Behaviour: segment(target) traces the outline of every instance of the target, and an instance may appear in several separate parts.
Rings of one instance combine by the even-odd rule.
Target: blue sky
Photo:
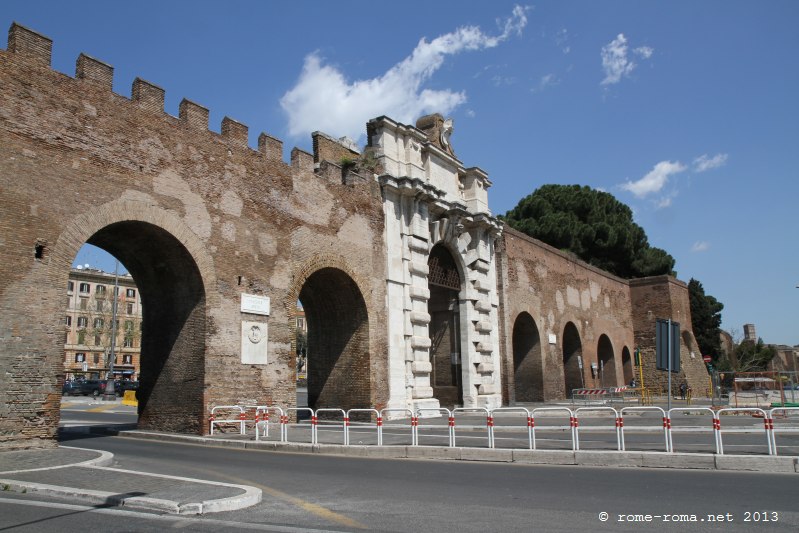
[[[453,147],[465,165],[486,169],[494,184],[489,193],[491,211],[500,215],[544,183],[583,184],[609,192],[631,207],[652,244],[674,255],[679,279],[696,278],[725,305],[722,328],[741,331],[743,323],[754,323],[765,342],[799,344],[799,214],[799,150],[799,2],[789,1],[576,1],[529,3],[503,2],[242,2],[48,2],[5,0],[0,11],[0,21],[7,29],[13,20],[53,38],[53,68],[74,76],[75,58],[81,51],[115,66],[114,91],[129,97],[133,79],[139,76],[166,89],[166,112],[176,115],[182,97],[209,107],[214,131],[225,115],[249,125],[252,146],[261,130],[284,140],[287,153],[294,145],[309,150],[311,130],[351,137],[363,145],[363,123],[382,114],[410,124],[421,114],[438,111],[454,118]],[[98,253],[88,251],[78,260],[113,269]]]

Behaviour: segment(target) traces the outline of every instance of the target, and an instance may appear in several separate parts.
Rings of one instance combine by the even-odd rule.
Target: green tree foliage
[[[742,372],[760,371],[766,370],[768,363],[776,356],[776,349],[772,346],[764,345],[762,339],[758,339],[757,343],[750,340],[745,340],[736,346],[735,351],[735,358],[737,362],[736,370]]]
[[[519,204],[502,218],[509,226],[559,249],[574,253],[582,260],[626,279],[665,274],[673,274],[675,260],[664,250],[650,246],[644,230],[634,222],[631,209],[608,193],[595,190],[587,186],[550,184],[542,186],[530,195],[522,199]]]
[[[703,355],[711,355],[714,361],[718,361],[721,355],[721,311],[724,305],[712,296],[706,295],[702,283],[692,278],[688,284],[691,316],[694,335]]]

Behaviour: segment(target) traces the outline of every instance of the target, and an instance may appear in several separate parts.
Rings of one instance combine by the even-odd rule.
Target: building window
[[[82,363],[86,361],[85,353],[76,353],[75,356],[75,362],[78,363]]]
[[[124,354],[123,357],[123,364],[130,365],[132,364],[132,355],[130,354]]]
[[[126,320],[124,324],[125,331],[129,333],[131,333],[132,332],[134,328],[133,321],[129,320]]]
[[[104,320],[101,318],[95,318],[94,323],[94,328],[97,329],[102,329],[104,325]]]
[[[135,289],[128,288],[126,291],[126,296],[129,298],[135,298],[136,294],[136,293]]]
[[[70,327],[71,327],[72,321],[72,317],[68,315],[66,316],[65,317],[65,326]]]
[[[82,330],[78,332],[78,344],[80,345],[84,345],[85,343],[85,338],[86,334],[85,331]]]
[[[97,296],[104,297],[106,294],[106,287],[107,286],[98,284],[95,288],[95,293]]]
[[[82,310],[87,310],[88,306],[88,299],[86,298],[80,298],[79,307]]]
[[[132,337],[126,337],[124,340],[124,347],[128,348],[132,348],[133,346],[133,341]]]
[[[100,346],[101,344],[101,335],[95,335],[94,340],[94,345],[96,346]]]
[[[88,294],[90,291],[90,287],[89,283],[80,283],[79,288],[79,292],[82,293]]]
[[[68,281],[68,294],[72,294],[74,290],[74,282],[72,281]]]
[[[103,311],[104,306],[104,302],[100,300],[97,300],[96,303],[96,311],[101,312]]]
[[[86,328],[88,323],[88,318],[85,316],[79,316],[77,322],[77,327],[80,328]]]
[[[127,314],[129,315],[134,314],[134,305],[132,302],[128,302],[127,305]]]
[[[100,354],[98,353],[94,353],[93,356],[93,361],[95,365],[99,364],[100,358]]]

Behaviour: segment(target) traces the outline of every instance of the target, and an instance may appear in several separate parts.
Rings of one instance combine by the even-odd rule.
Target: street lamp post
[[[118,290],[119,286],[118,281],[118,269],[119,263],[117,259],[115,262],[114,285],[112,307],[112,319],[111,342],[108,367],[109,371],[106,377],[106,385],[103,397],[103,401],[112,401],[116,399],[114,375],[114,364],[116,355],[115,353],[117,329],[116,325],[117,321],[117,312]]]

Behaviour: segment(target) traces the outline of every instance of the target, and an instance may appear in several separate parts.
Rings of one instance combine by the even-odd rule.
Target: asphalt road
[[[70,441],[69,445],[112,451],[121,468],[253,485],[264,490],[264,502],[251,508],[199,517],[150,518],[97,515],[94,511],[59,509],[47,523],[48,530],[58,531],[61,523],[69,530],[79,517],[83,524],[123,523],[122,531],[154,531],[168,527],[179,527],[194,531],[231,531],[255,528],[268,531],[353,530],[409,532],[571,531],[756,531],[795,532],[799,527],[799,513],[796,509],[796,476],[736,472],[543,466],[457,462],[365,459],[216,448],[123,438],[85,435]],[[19,504],[10,504],[0,496],[0,530],[40,515]],[[620,517],[643,520],[650,516],[649,522],[620,522]],[[697,522],[664,522],[677,516]],[[724,521],[709,522],[710,516],[724,515]],[[23,516],[14,510],[21,507],[30,514]]]

